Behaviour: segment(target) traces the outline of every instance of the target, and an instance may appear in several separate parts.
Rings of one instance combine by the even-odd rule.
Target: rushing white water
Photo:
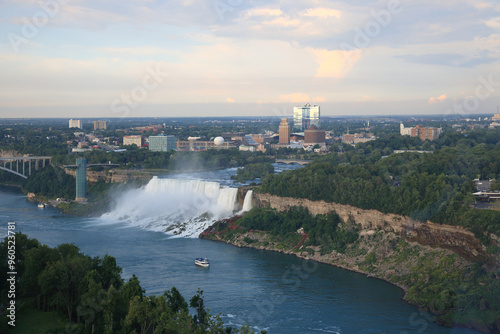
[[[242,212],[247,212],[251,210],[252,208],[252,196],[253,190],[248,190],[245,196],[243,205]]]
[[[231,216],[237,208],[237,188],[222,187],[219,183],[199,180],[169,179],[153,177],[148,184],[141,188],[123,193],[117,197],[115,208],[110,212],[105,214],[100,218],[111,223],[121,223],[184,237],[196,237],[216,220]]]

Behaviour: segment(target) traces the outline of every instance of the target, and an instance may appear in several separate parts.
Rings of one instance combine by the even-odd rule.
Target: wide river
[[[397,334],[418,333],[439,334],[443,333],[469,334],[478,332],[466,329],[441,327],[432,322],[432,317],[402,300],[403,292],[398,288],[383,281],[334,267],[278,253],[237,247],[221,243],[194,238],[174,237],[159,230],[158,224],[134,224],[130,222],[111,221],[107,218],[84,218],[65,215],[52,208],[40,209],[16,189],[0,188],[0,233],[3,238],[6,234],[8,222],[15,222],[17,230],[50,246],[55,246],[62,243],[75,243],[84,253],[93,256],[113,255],[123,270],[122,276],[126,279],[135,274],[148,294],[160,294],[175,285],[188,300],[200,287],[204,292],[206,304],[212,314],[222,313],[225,323],[236,327],[248,323],[256,330],[264,329],[271,333],[384,333]],[[202,179],[228,185],[230,176],[235,173],[235,168],[216,172],[178,175],[177,179]],[[193,262],[194,257],[208,257],[211,261],[211,267],[207,269],[196,267]],[[162,197],[144,204],[149,206],[157,204],[161,206]],[[117,195],[118,203],[122,195]]]

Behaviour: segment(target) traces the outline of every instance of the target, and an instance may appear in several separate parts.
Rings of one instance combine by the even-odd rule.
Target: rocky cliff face
[[[24,155],[20,154],[16,151],[10,150],[0,150],[0,158],[15,157],[23,156],[27,156],[29,155]]]
[[[334,211],[345,221],[353,221],[360,227],[363,233],[374,233],[371,231],[380,230],[388,232],[393,232],[411,241],[415,241],[421,244],[436,247],[447,248],[470,260],[476,261],[489,262],[496,261],[487,254],[485,246],[469,231],[457,226],[441,225],[430,222],[420,222],[404,216],[393,214],[387,214],[374,210],[365,210],[347,205],[343,205],[335,203],[329,203],[322,201],[313,201],[305,199],[280,197],[268,194],[254,193],[255,204],[259,207],[270,207],[280,211],[284,211],[293,206],[301,206],[307,208],[311,214],[315,215],[320,214],[324,214]]]
[[[117,170],[109,169],[111,170],[99,171],[87,171],[87,180],[90,182],[98,182],[100,179],[106,182],[117,183],[121,183],[126,182],[132,179],[150,179],[151,175],[143,173],[127,170]],[[68,174],[76,178],[76,170],[72,169],[65,169],[66,174]]]

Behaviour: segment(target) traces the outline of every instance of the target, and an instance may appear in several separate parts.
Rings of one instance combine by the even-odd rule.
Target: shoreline
[[[458,323],[454,321],[446,322],[443,317],[445,314],[438,313],[427,305],[408,298],[411,286],[395,282],[389,278],[393,277],[386,272],[384,276],[379,273],[366,271],[358,265],[352,265],[344,264],[349,262],[342,261],[342,256],[332,256],[332,254],[320,254],[315,250],[313,256],[301,247],[301,251],[294,251],[291,249],[281,249],[276,247],[276,244],[272,245],[257,245],[253,243],[244,242],[244,239],[254,236],[258,232],[259,237],[265,236],[260,240],[268,240],[269,234],[263,231],[251,231],[232,234],[228,238],[224,238],[225,230],[221,233],[213,233],[213,229],[221,221],[213,223],[204,233],[198,235],[200,239],[222,242],[240,248],[249,248],[266,251],[271,251],[289,255],[294,255],[300,259],[315,261],[315,262],[336,267],[342,269],[364,275],[365,277],[379,279],[402,290],[403,294],[401,300],[410,305],[412,305],[431,314],[434,319],[434,322],[440,326],[448,328],[463,328],[475,330],[479,333],[490,333],[488,334],[500,333],[493,328],[489,328],[480,323],[469,322],[467,323]],[[447,252],[447,250],[440,249],[439,251]],[[429,246],[420,245],[425,248]]]
[[[327,265],[330,265],[342,269],[361,274],[367,277],[381,280],[399,288],[403,291],[404,295],[401,299],[410,304],[415,305],[410,303],[404,298],[407,293],[409,288],[405,286],[392,282],[384,278],[376,276],[366,272],[359,269],[353,268],[337,263],[329,262],[321,259],[317,259],[306,255],[304,255],[300,252],[286,251],[278,249],[267,247],[254,247],[250,245],[246,245],[246,246],[220,239],[216,240],[208,238],[202,238],[200,234],[199,239],[209,240],[215,242],[220,242],[234,246],[240,248],[249,248],[259,250],[275,252],[287,255],[293,255],[300,259],[308,260]],[[421,307],[416,305],[414,306]]]

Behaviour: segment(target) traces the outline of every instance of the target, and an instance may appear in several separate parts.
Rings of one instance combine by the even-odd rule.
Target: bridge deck
[[[50,160],[53,158],[50,156],[28,156],[24,157],[0,157],[0,161],[7,160],[5,161],[18,160],[43,160],[41,159]]]

